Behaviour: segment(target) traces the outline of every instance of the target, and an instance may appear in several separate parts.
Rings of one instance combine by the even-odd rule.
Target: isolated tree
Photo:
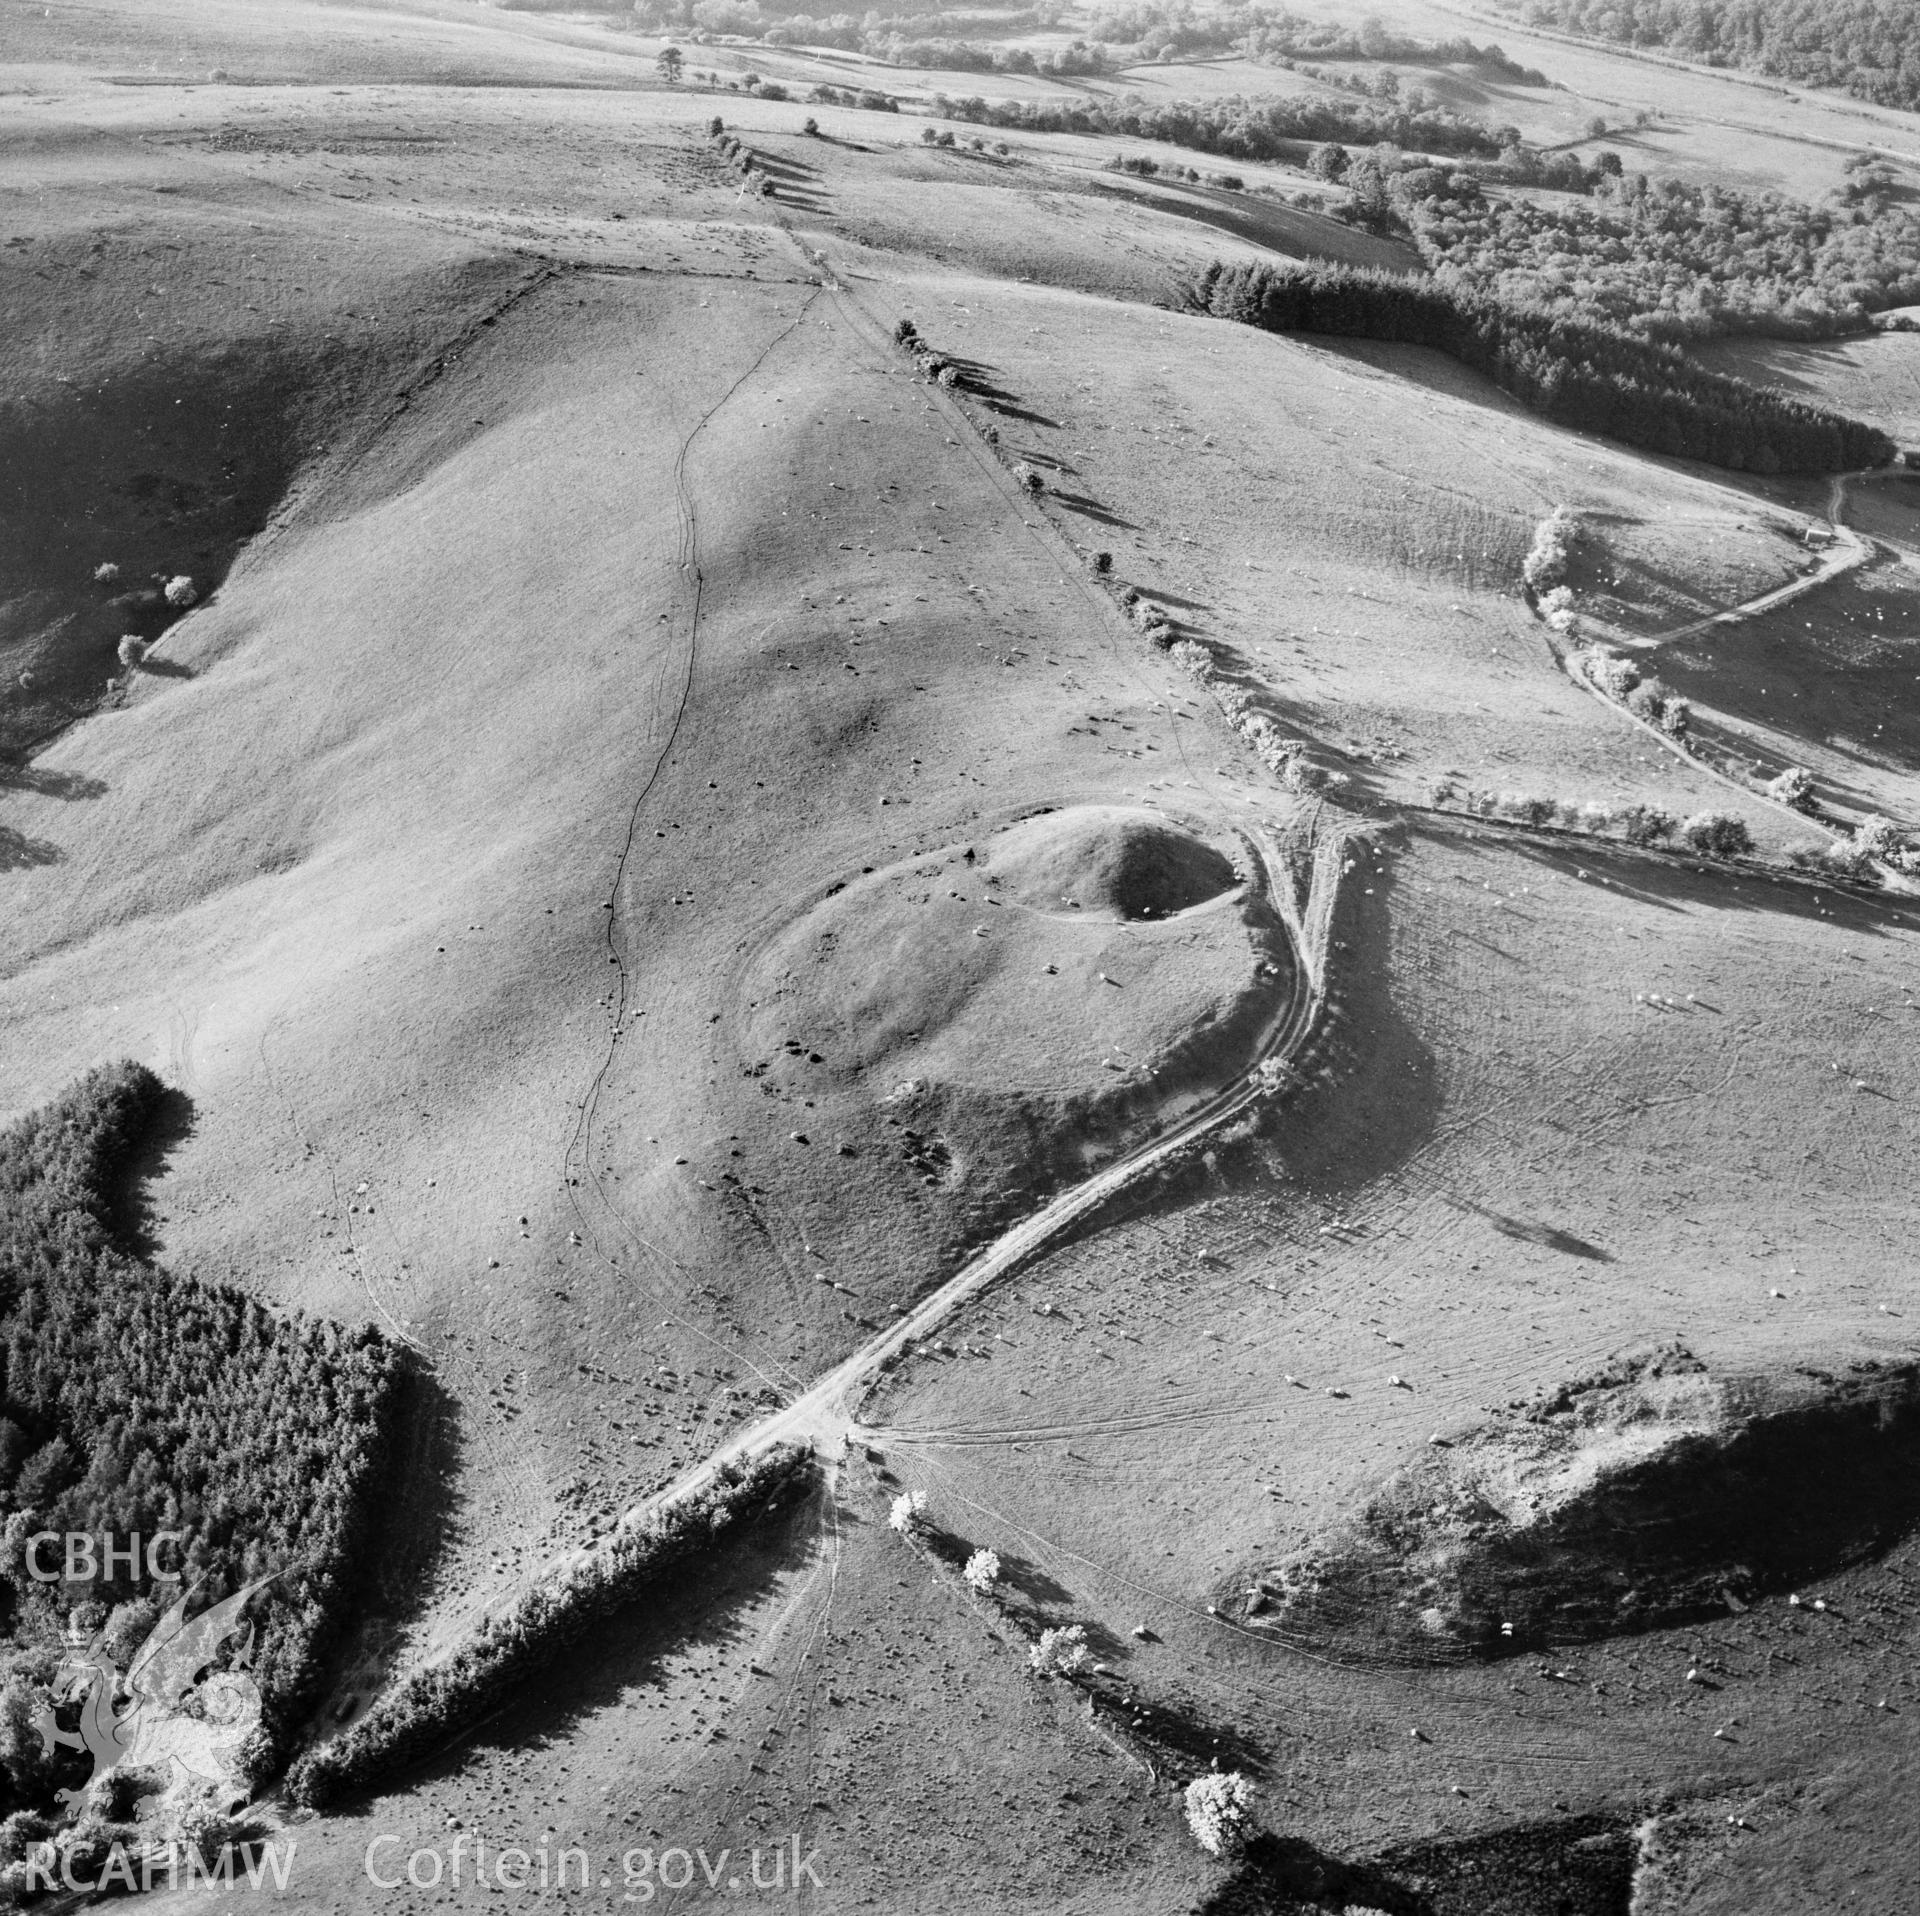
[[[149,650],[149,642],[135,634],[126,634],[119,640],[117,650],[119,662],[124,669],[131,671],[143,662]]]
[[[676,84],[681,76],[684,64],[684,56],[677,46],[667,45],[660,50],[656,62],[659,73],[670,84]]]
[[[1803,766],[1789,766],[1779,777],[1766,780],[1766,797],[1782,804],[1790,804],[1796,812],[1806,812],[1812,808],[1812,773]]]
[[[979,1594],[990,1594],[998,1583],[1002,1567],[998,1554],[989,1548],[981,1548],[970,1555],[962,1571],[963,1580]]]
[[[1244,1844],[1245,1828],[1254,1798],[1253,1786],[1243,1772],[1215,1772],[1196,1778],[1185,1791],[1184,1806],[1188,1825],[1197,1843],[1212,1856],[1223,1858],[1234,1855]]]
[[[1044,1630],[1030,1651],[1030,1666],[1034,1673],[1045,1678],[1071,1676],[1086,1669],[1091,1660],[1085,1639],[1085,1629],[1078,1624]]]
[[[927,1503],[924,1492],[915,1490],[903,1493],[893,1501],[888,1518],[889,1526],[899,1535],[911,1537],[920,1534],[925,1528],[924,1511]]]

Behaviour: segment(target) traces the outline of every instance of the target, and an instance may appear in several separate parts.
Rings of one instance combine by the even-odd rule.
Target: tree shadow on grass
[[[760,170],[783,181],[788,179],[810,181],[819,179],[819,170],[794,160],[778,158],[756,150],[753,158]]]
[[[1196,1908],[1195,1916],[1314,1916],[1356,1906],[1391,1916],[1627,1916],[1632,1897],[1632,1846],[1622,1828],[1599,1817],[1578,1817],[1550,1823],[1516,1826],[1462,1839],[1402,1846],[1363,1861],[1344,1861],[1300,1839],[1261,1832],[1249,1841],[1231,1878]]]
[[[1896,927],[1920,930],[1920,912],[1899,895],[1847,887],[1749,863],[1718,863],[1696,853],[1638,850],[1615,841],[1573,833],[1551,835],[1522,827],[1509,831],[1482,820],[1462,819],[1459,824],[1427,817],[1415,827],[1425,835],[1447,838],[1456,843],[1477,838],[1486,853],[1516,856],[1567,877],[1582,872],[1607,879],[1607,889],[1652,908],[1678,911],[1763,912],[1824,924],[1865,937],[1884,938]]]
[[[1443,1199],[1454,1208],[1481,1217],[1501,1236],[1531,1243],[1578,1258],[1606,1263],[1616,1262],[1612,1253],[1573,1234],[1536,1221],[1513,1218],[1456,1195],[1442,1193]]]
[[[192,679],[197,676],[192,668],[179,661],[150,654],[142,660],[138,669],[149,676],[173,679]]]
[[[1248,1842],[1230,1879],[1198,1905],[1193,1916],[1326,1916],[1326,1912],[1359,1907],[1380,1912],[1382,1916],[1437,1916],[1431,1903],[1377,1867],[1338,1859],[1302,1839],[1261,1832]]]
[[[1111,511],[1085,495],[1066,492],[1053,487],[1049,492],[1053,501],[1063,508],[1111,527],[1127,530],[1138,530],[1138,524]]]
[[[84,774],[62,771],[0,760],[0,791],[11,789],[31,792],[37,795],[68,801],[92,800],[105,795],[109,788],[103,780]]]
[[[1011,396],[995,388],[969,384],[966,389],[991,410],[1002,416],[1053,430],[1063,430],[1060,422],[1023,405]]]
[[[1014,1554],[1001,1551],[1002,1581],[1034,1604],[1050,1606],[1069,1605],[1075,1601],[1074,1594],[1031,1560]]]
[[[1135,580],[1125,580],[1118,583],[1129,586],[1143,597],[1163,605],[1177,607],[1190,611],[1204,613],[1213,610],[1210,604],[1169,590],[1159,585]],[[1230,654],[1236,662],[1244,665],[1238,654]]]
[[[32,838],[14,828],[0,825],[0,872],[22,870],[53,865],[66,856],[61,848],[49,841]]]
[[[1200,1773],[1215,1768],[1239,1770],[1255,1778],[1267,1774],[1271,1763],[1269,1751],[1233,1730],[1210,1723],[1194,1709],[1177,1700],[1156,1699],[1136,1692],[1125,1677],[1089,1678],[1085,1684],[1097,1715],[1109,1716],[1130,1739],[1147,1747],[1165,1769]]]
[[[1022,446],[1007,449],[1012,455],[1030,464],[1056,474],[1063,474],[1073,478],[1079,478],[1078,470],[1069,460],[1037,448]]]
[[[195,1133],[195,1106],[185,1091],[169,1086],[159,1099],[147,1131],[121,1167],[117,1182],[107,1195],[107,1224],[117,1241],[131,1254],[151,1260],[159,1251],[152,1185],[165,1175],[175,1149]]]
[[[463,1533],[457,1498],[465,1446],[458,1403],[426,1363],[412,1363],[393,1440],[392,1491],[380,1526],[378,1547],[365,1571],[369,1602],[379,1611],[399,1617],[413,1614],[433,1565]]]

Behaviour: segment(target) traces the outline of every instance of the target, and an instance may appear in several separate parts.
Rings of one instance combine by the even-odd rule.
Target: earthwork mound
[[[747,1065],[774,1094],[849,1093],[900,1116],[915,1099],[937,1102],[957,1159],[992,1151],[986,1133],[1017,1114],[1018,1150],[1031,1167],[1047,1164],[1056,1146],[1072,1157],[1177,1111],[1245,1070],[1291,974],[1291,946],[1270,905],[1201,829],[1142,808],[1080,807],[1053,810],[836,884],[767,942],[745,978]]]
[[[1216,848],[1153,815],[1116,807],[1082,807],[1039,814],[1007,830],[992,844],[984,865],[1008,901],[1043,910],[1085,910],[1131,920],[1167,918],[1219,896],[1240,882],[1231,861]]]

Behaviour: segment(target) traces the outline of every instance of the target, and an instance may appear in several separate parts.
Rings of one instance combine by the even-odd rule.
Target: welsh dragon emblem
[[[76,1813],[89,1790],[116,1767],[171,1763],[177,1771],[218,1786],[236,1786],[244,1744],[261,1717],[261,1695],[247,1668],[253,1646],[254,1626],[241,1620],[247,1604],[271,1578],[257,1580],[189,1621],[186,1611],[200,1585],[191,1586],[157,1622],[122,1672],[104,1646],[104,1630],[89,1637],[68,1635],[55,1705],[79,1702],[78,1728],[61,1729],[52,1707],[43,1708],[34,1724],[48,1756],[58,1747],[86,1750],[94,1760],[91,1774],[79,1788],[57,1793],[68,1814]],[[216,1668],[226,1645],[237,1635],[242,1640],[230,1668]]]

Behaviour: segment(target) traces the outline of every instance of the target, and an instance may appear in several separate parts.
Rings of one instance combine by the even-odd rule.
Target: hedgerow
[[[1481,373],[1528,406],[1558,423],[1665,454],[1758,472],[1847,470],[1884,464],[1893,457],[1893,442],[1876,428],[1694,364],[1680,350],[1613,328],[1500,302],[1454,284],[1328,263],[1215,263],[1188,290],[1189,305],[1203,312],[1278,333],[1305,332],[1396,341],[1436,348]]]
[[[551,1664],[562,1650],[586,1638],[596,1626],[640,1597],[660,1576],[695,1559],[729,1528],[775,1502],[805,1472],[811,1453],[803,1447],[781,1446],[750,1462],[724,1464],[714,1481],[657,1512],[627,1518],[606,1544],[581,1554],[555,1576],[536,1584],[447,1659],[415,1669],[345,1732],[301,1757],[288,1773],[287,1788],[294,1801],[320,1808],[390,1777],[495,1709],[511,1689]]]
[[[1310,145],[1323,142],[1388,143],[1422,152],[1497,156],[1501,138],[1479,123],[1439,107],[1415,113],[1401,103],[1313,95],[1253,99],[1237,96],[1206,100],[1151,101],[1135,96],[1010,100],[956,99],[936,93],[933,110],[940,117],[1033,132],[1108,134],[1157,141],[1247,161],[1304,162]]]
[[[1525,583],[1537,593],[1543,594],[1564,589],[1578,528],[1566,506],[1556,506],[1551,514],[1537,526],[1531,546],[1523,561],[1522,572]]]
[[[1725,858],[1742,855],[1752,850],[1753,842],[1750,831],[1744,821],[1732,813],[1709,811],[1691,816],[1680,828],[1685,843],[1695,851],[1714,857]]]

